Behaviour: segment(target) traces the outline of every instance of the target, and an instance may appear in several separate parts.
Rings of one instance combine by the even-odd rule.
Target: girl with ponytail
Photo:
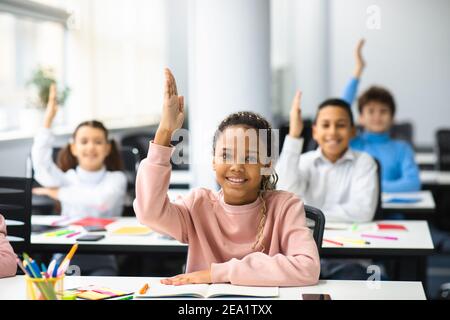
[[[184,117],[184,99],[178,95],[175,79],[167,68],[164,103],[161,121],[154,141],[150,142],[148,157],[142,161],[137,176],[134,209],[140,222],[161,233],[168,234],[183,243],[189,244],[189,249],[186,274],[162,280],[163,284],[174,285],[205,283],[230,283],[238,285],[263,286],[303,286],[317,283],[320,271],[318,251],[311,233],[307,226],[303,202],[292,193],[276,190],[277,176],[272,167],[271,157],[272,153],[272,128],[264,118],[252,112],[241,112],[230,115],[219,126],[213,142],[213,167],[220,190],[196,189],[183,198],[171,203],[167,195],[170,182],[171,167],[170,159],[174,150],[170,143],[172,134],[183,125]]]
[[[61,203],[61,215],[73,218],[81,218],[90,217],[105,218],[118,216],[122,213],[126,190],[127,182],[125,174],[121,171],[122,165],[120,154],[114,141],[109,139],[108,132],[102,123],[97,121],[89,121],[81,123],[74,132],[70,142],[59,152],[57,164],[52,161],[52,152],[54,137],[51,131],[51,126],[58,109],[56,94],[56,85],[54,84],[50,87],[49,99],[44,122],[44,126],[35,137],[32,149],[32,161],[36,180],[44,187],[33,189],[33,194],[47,196]],[[110,269],[114,256],[106,256],[108,261],[103,264]],[[99,270],[99,260],[92,256],[91,260],[98,260],[90,266],[96,266],[95,270]],[[114,275],[114,272],[102,272],[102,275]]]
[[[50,89],[49,99],[44,122],[44,127],[40,130],[35,138],[32,150],[32,161],[36,179],[44,188],[33,188],[33,194],[44,195],[61,202],[62,215],[78,218],[91,217],[107,217],[120,216],[126,190],[126,175],[120,171],[122,167],[121,159],[115,142],[109,139],[107,130],[101,122],[95,121],[87,121],[82,123],[75,129],[70,142],[58,154],[57,166],[52,160],[52,150],[54,138],[50,128],[58,110],[56,98],[56,88],[54,84]]]

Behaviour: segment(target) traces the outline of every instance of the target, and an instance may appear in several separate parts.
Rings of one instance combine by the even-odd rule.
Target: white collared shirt
[[[361,222],[371,221],[374,217],[377,205],[379,188],[376,162],[367,154],[354,151],[350,149],[335,163],[330,162],[323,154],[320,148],[316,150],[301,154],[304,139],[296,139],[286,135],[282,152],[276,166],[276,170],[279,176],[278,189],[289,191],[296,194],[307,204],[321,209],[328,221]]]
[[[35,138],[32,150],[32,160],[35,173],[35,178],[42,186],[47,187],[59,188],[58,197],[62,206],[62,215],[72,217],[112,217],[121,215],[125,198],[127,183],[126,176],[122,171],[108,172],[105,167],[95,172],[86,171],[79,167],[64,172],[52,161],[52,147],[54,138],[50,130],[46,129],[41,129]]]

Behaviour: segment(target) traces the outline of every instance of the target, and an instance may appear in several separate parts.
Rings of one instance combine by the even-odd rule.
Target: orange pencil
[[[69,252],[60,264],[61,267],[66,261],[70,261],[75,253],[78,247],[78,243],[75,243],[72,247]]]
[[[344,244],[340,242],[327,239],[323,239],[324,242],[326,242],[334,244],[339,246],[343,246]]]
[[[145,294],[147,291],[149,287],[148,283],[145,283],[144,285],[139,291],[140,294]]]

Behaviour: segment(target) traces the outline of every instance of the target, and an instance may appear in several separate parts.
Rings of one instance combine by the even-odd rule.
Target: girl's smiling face
[[[240,125],[227,127],[217,138],[213,162],[213,167],[216,173],[216,180],[222,188],[225,202],[231,205],[242,205],[251,203],[255,201],[259,195],[263,175],[261,174],[263,169],[271,166],[271,163],[265,165],[261,164],[260,161],[258,145],[258,130]],[[264,148],[261,152],[265,152],[265,147],[261,143],[260,147]]]
[[[73,143],[71,143],[71,153],[76,157],[81,168],[88,171],[99,171],[103,166],[106,158],[109,154],[111,150],[111,145],[107,140],[104,132],[100,129],[87,126],[82,126],[77,131]]]

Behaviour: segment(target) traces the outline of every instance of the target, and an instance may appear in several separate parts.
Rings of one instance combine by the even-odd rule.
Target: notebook
[[[167,285],[157,283],[151,285],[146,294],[139,294],[137,290],[134,298],[158,298],[181,297],[206,298],[223,297],[248,297],[271,298],[279,296],[279,287],[263,287],[239,286],[228,284],[214,284],[210,285],[206,284],[198,284],[177,286]]]

